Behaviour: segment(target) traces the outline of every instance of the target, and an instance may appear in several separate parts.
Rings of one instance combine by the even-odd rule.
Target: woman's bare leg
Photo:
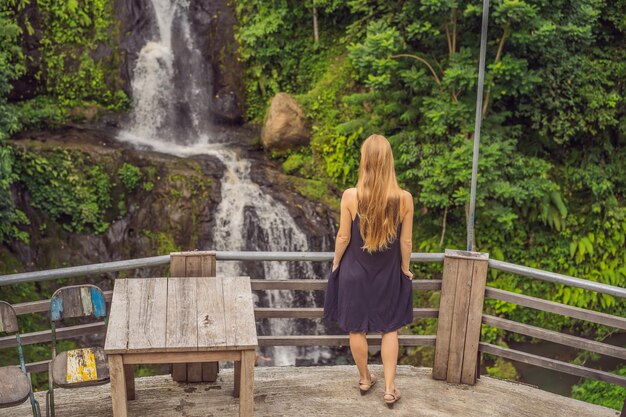
[[[392,332],[384,333],[383,332],[381,346],[381,353],[384,371],[385,387],[385,391],[393,392],[395,388],[395,380],[398,355],[398,338],[397,331]]]
[[[367,366],[368,354],[368,345],[365,333],[350,332],[350,348],[360,376],[360,382],[370,382],[370,373]]]

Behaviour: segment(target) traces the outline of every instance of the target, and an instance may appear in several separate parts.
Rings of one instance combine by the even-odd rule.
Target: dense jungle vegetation
[[[480,1],[444,0],[396,1],[340,0],[276,1],[244,0],[236,4],[240,24],[237,33],[241,56],[247,66],[248,118],[261,123],[269,99],[280,90],[295,94],[311,121],[313,136],[309,147],[273,156],[282,160],[284,171],[308,178],[324,178],[341,188],[355,185],[361,140],[373,133],[384,133],[393,145],[400,184],[414,195],[416,204],[415,249],[426,252],[465,247],[466,219],[470,178],[481,10]],[[478,186],[475,250],[488,252],[494,258],[620,286],[626,285],[626,207],[625,202],[626,110],[624,81],[626,77],[626,2],[597,0],[494,0],[491,7]],[[491,271],[488,285],[622,316],[626,314],[626,303],[609,296]],[[610,337],[613,330],[493,300],[487,302],[489,313],[549,328],[583,334],[600,340]],[[574,389],[574,396],[620,409],[626,391],[587,381]],[[482,339],[505,344],[512,337],[484,325]],[[434,323],[426,320],[412,328],[414,333],[434,332]],[[422,305],[438,303],[437,295],[417,301]],[[316,13],[320,38],[315,42],[313,22]],[[594,357],[582,354],[577,360],[593,363]],[[493,374],[507,374],[506,367],[498,367]],[[428,276],[432,266],[421,271]]]
[[[326,183],[339,189],[355,185],[360,142],[371,133],[383,133],[392,142],[400,184],[414,195],[416,205],[414,250],[439,253],[445,248],[464,248],[471,161],[481,8],[480,0],[375,1],[369,0],[238,0],[234,2],[239,23],[236,34],[245,68],[248,120],[262,124],[269,101],[278,92],[289,92],[300,102],[312,126],[311,145],[273,154],[288,174]],[[626,0],[493,0],[491,9],[478,188],[475,250],[487,252],[494,258],[618,286],[626,286],[626,158],[626,42]],[[67,231],[97,233],[108,228],[103,212],[111,207],[111,182],[121,183],[131,191],[151,174],[124,165],[114,178],[60,150],[49,156],[24,154],[5,143],[14,133],[34,128],[52,129],[68,120],[81,120],[80,108],[128,110],[128,99],[117,76],[116,25],[110,0],[0,0],[0,153],[0,242],[29,241],[23,226],[29,221],[12,201],[11,186],[18,182],[28,189],[34,204],[53,219],[62,218]],[[626,315],[626,302],[609,296],[491,271],[488,285],[568,304],[622,316]],[[488,313],[601,340],[610,338],[615,330],[488,299]],[[626,390],[586,380],[572,390],[574,397],[620,409]],[[520,338],[483,325],[483,340],[504,345]],[[1,290],[12,302],[36,298],[34,285]],[[496,376],[515,377],[515,370],[502,360],[487,369]],[[409,330],[422,335],[435,332],[435,320],[419,320]],[[431,351],[420,349],[405,351],[405,360],[428,362]],[[426,293],[415,299],[420,306],[437,306],[439,293]],[[592,366],[597,356],[583,353],[575,360]],[[417,274],[432,276],[432,267],[415,266]],[[18,81],[29,79],[30,89],[16,89]],[[319,39],[314,37],[313,16],[317,16]],[[36,361],[40,346],[26,354]],[[3,261],[3,272],[17,267]],[[60,196],[51,205],[49,195]],[[110,53],[99,52],[107,44]],[[25,327],[42,326],[34,321]],[[626,368],[613,370],[626,375]]]

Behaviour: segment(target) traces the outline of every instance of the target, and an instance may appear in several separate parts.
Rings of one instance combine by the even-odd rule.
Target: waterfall
[[[193,155],[211,155],[219,159],[226,167],[221,182],[221,201],[214,215],[215,225],[212,238],[213,250],[308,251],[309,247],[307,237],[294,221],[286,207],[262,190],[250,177],[251,163],[218,139],[208,120],[211,89],[209,66],[194,45],[188,20],[189,0],[151,0],[155,14],[157,37],[147,42],[140,52],[134,70],[132,83],[134,111],[129,124],[118,136],[118,140],[142,147],[183,157]],[[254,278],[283,279],[316,277],[310,263],[262,262],[262,271],[256,268]],[[327,356],[327,351],[314,348],[276,347],[270,352],[273,365],[294,365],[297,357],[305,357],[316,362],[321,356]],[[266,291],[262,301],[256,296],[256,305],[262,302],[271,307],[294,307],[302,301],[295,299],[293,291]],[[269,332],[274,335],[290,335],[296,330],[296,319],[269,319],[269,329],[259,325],[259,333]],[[250,274],[245,265],[239,262],[218,262],[218,275]],[[314,305],[313,293],[307,293],[304,301],[308,307]],[[323,327],[318,320],[312,329],[317,333],[323,333]]]
[[[160,139],[166,142],[190,144],[202,139],[206,140],[210,136],[211,130],[209,108],[211,88],[210,69],[200,51],[195,47],[188,18],[189,0],[151,0],[156,20],[156,37],[145,44],[139,54],[134,70],[132,83],[133,111],[132,120],[128,128],[122,133],[123,139],[131,142],[136,138],[145,138]]]

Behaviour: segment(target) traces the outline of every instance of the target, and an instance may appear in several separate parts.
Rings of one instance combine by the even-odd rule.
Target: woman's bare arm
[[[405,208],[405,213],[402,220],[402,226],[400,235],[401,255],[401,264],[402,272],[411,279],[414,277],[410,269],[410,258],[412,250],[412,237],[413,215],[414,211],[413,198],[409,192],[405,192],[403,195],[403,205]]]
[[[341,203],[340,223],[335,245],[335,250],[332,270],[334,271],[338,266],[351,238],[351,230],[352,218],[349,208],[352,202],[352,197],[353,189],[349,189],[343,192]]]

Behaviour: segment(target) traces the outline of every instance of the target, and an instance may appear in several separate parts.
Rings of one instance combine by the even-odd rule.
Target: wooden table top
[[[114,289],[104,351],[108,354],[162,352],[176,352],[253,349],[258,345],[250,282],[249,277],[211,277],[185,278],[138,278],[116,279]]]

